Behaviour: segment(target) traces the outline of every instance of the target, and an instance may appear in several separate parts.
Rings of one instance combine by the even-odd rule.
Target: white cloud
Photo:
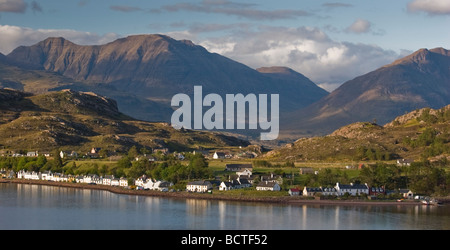
[[[335,41],[331,39],[322,31],[316,28],[306,27],[293,28],[277,27],[261,27],[256,31],[236,32],[232,36],[209,38],[198,43],[212,52],[216,52],[225,56],[254,68],[269,66],[287,66],[306,76],[316,83],[328,90],[332,90],[341,84],[358,76],[367,73],[392,62],[399,57],[397,53],[383,49],[375,45],[359,44]]]
[[[19,46],[30,46],[49,37],[63,37],[68,40],[77,44],[83,45],[102,44],[112,41],[120,37],[117,34],[111,33],[100,35],[94,33],[71,30],[45,29],[39,29],[35,30],[30,28],[6,25],[0,25],[0,53],[7,54]]]
[[[414,0],[408,4],[408,10],[412,12],[423,12],[427,13],[431,15],[450,15],[450,1],[446,0]]]
[[[27,7],[27,4],[22,0],[0,0],[0,12],[7,12],[24,13]]]
[[[351,32],[359,34],[362,33],[366,33],[370,31],[371,29],[371,24],[369,21],[362,19],[357,19],[355,22],[346,29],[347,32]]]

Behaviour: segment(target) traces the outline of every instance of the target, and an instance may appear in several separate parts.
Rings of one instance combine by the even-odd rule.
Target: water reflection
[[[262,230],[266,229],[281,230],[317,230],[321,229],[342,230],[389,229],[450,229],[450,207],[422,206],[341,206],[319,205],[284,205],[188,199],[171,199],[156,197],[135,196],[115,194],[105,191],[56,187],[35,185],[11,184],[0,184],[0,229],[207,229],[229,229]]]

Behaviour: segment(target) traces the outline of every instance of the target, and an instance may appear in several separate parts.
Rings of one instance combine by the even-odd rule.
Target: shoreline
[[[10,183],[39,185],[74,188],[81,189],[101,190],[119,194],[169,198],[184,199],[199,199],[208,200],[246,202],[256,202],[289,205],[335,205],[358,206],[364,205],[369,206],[371,205],[376,206],[397,205],[395,206],[412,205],[423,205],[417,201],[406,201],[401,202],[393,201],[370,201],[348,200],[330,200],[308,199],[300,197],[290,196],[268,197],[258,197],[232,196],[216,194],[196,193],[191,193],[183,191],[179,192],[166,192],[147,190],[137,190],[125,189],[122,187],[117,187],[102,185],[93,185],[76,183],[60,182],[55,182],[40,180],[8,179],[2,179],[0,183]]]

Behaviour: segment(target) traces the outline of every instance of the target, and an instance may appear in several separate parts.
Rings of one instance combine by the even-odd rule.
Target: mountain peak
[[[391,121],[395,117],[410,111],[424,107],[439,108],[450,103],[450,58],[448,50],[441,48],[421,49],[409,55],[390,64],[346,82],[327,96],[295,114],[299,119],[291,119],[290,130],[317,131],[325,135],[337,128],[353,122],[375,121],[379,124],[384,124]]]
[[[38,43],[38,45],[43,46],[41,47],[58,46],[62,46],[73,45],[75,44],[71,42],[62,37],[50,37]]]
[[[430,49],[430,51],[434,53],[439,54],[446,56],[450,56],[450,50],[444,49],[446,48],[439,47],[438,48]]]
[[[436,48],[430,50],[425,48],[420,49],[413,53],[407,56],[402,58],[395,61],[391,64],[385,66],[385,67],[408,63],[425,63],[429,62],[434,55],[450,56],[450,51],[440,47]]]

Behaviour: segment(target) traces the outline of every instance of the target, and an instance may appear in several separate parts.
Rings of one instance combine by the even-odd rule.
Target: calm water
[[[313,230],[319,229],[344,230],[395,229],[412,230],[419,229],[446,230],[450,229],[450,206],[361,206],[331,206],[309,205],[298,206],[255,203],[243,203],[219,201],[210,201],[190,199],[186,200],[114,194],[106,191],[91,190],[20,184],[4,184],[0,185],[0,229],[135,229],[218,230],[251,229],[292,230],[302,229]]]

